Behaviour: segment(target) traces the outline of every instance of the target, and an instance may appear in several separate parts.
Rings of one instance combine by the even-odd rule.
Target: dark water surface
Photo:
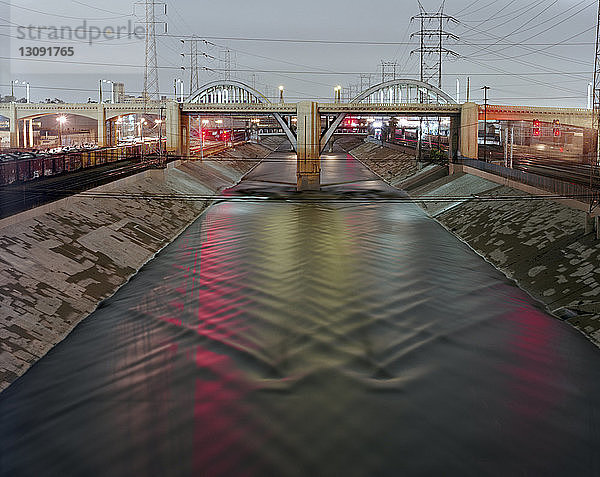
[[[600,352],[570,327],[548,316],[526,295],[413,204],[397,201],[353,200],[351,190],[379,197],[396,194],[352,159],[337,154],[325,158],[323,180],[325,193],[313,195],[290,194],[294,177],[293,163],[277,162],[289,156],[279,152],[259,167],[230,194],[288,197],[284,200],[235,199],[217,204],[15,384],[0,395],[0,475],[5,476],[586,476],[600,476]]]

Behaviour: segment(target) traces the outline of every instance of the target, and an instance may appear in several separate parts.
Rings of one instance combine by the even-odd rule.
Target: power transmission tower
[[[396,72],[398,63],[394,61],[385,61],[381,60],[381,82],[384,83],[387,81],[394,80],[396,79]]]
[[[360,77],[360,91],[361,93],[365,91],[369,88],[371,87],[371,74],[361,74]]]
[[[156,6],[160,6],[164,9],[163,14],[166,15],[167,11],[167,5],[163,2],[157,2],[153,0],[145,0],[141,2],[134,3],[134,8],[139,5],[144,6],[144,20],[137,23],[143,23],[145,28],[145,61],[144,82],[143,97],[145,100],[150,99],[159,99],[159,83],[157,57],[156,42],[156,27],[157,23],[163,24],[166,32],[167,30],[167,23],[163,21],[156,21],[156,14],[155,10]]]
[[[347,88],[343,88],[347,93],[347,99],[346,97],[347,103],[351,101],[361,93],[362,91],[359,90],[359,85],[355,83],[351,83],[353,84],[348,84]]]
[[[443,58],[448,56],[459,57],[457,53],[444,47],[443,40],[458,40],[459,37],[444,30],[444,25],[450,23],[459,23],[454,17],[444,14],[443,10],[445,1],[443,2],[438,11],[434,13],[426,12],[419,1],[420,13],[412,18],[411,21],[420,20],[420,31],[412,34],[411,38],[417,35],[420,39],[420,47],[410,52],[420,54],[420,80],[429,83],[432,79],[437,79],[437,85],[441,90],[443,81],[442,76],[442,70]]]
[[[223,53],[224,59],[223,58],[224,66],[224,79],[226,80],[230,80],[231,78],[231,50],[227,49],[225,49]]]

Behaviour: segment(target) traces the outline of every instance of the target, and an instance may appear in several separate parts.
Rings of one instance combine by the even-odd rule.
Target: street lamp
[[[180,79],[176,79],[174,80],[175,100],[178,102],[182,103],[184,100],[184,94],[185,96],[184,87],[184,81]],[[180,91],[178,94],[178,86]]]
[[[334,96],[335,100],[333,100],[337,103],[340,103],[341,101],[341,92],[342,88],[340,85],[336,85],[334,89]]]
[[[123,123],[124,125],[123,117],[119,116],[117,120],[116,119],[116,123],[119,127],[118,132],[118,141],[120,144],[123,140],[124,135],[123,132]]]
[[[67,122],[67,117],[63,115],[60,116],[56,118],[59,127],[58,132],[59,146],[62,146],[62,129],[63,125]]]
[[[143,132],[143,126],[145,122],[146,124],[146,119],[141,117],[138,123],[139,129],[139,135],[143,144],[144,141]]]
[[[26,102],[30,104],[30,86],[29,82],[22,81],[18,80],[12,80],[11,83],[11,97],[13,98],[12,102],[16,102],[13,100],[15,99],[14,92],[14,85],[22,85],[26,87]]]
[[[279,86],[280,98],[280,103],[284,103],[284,96],[283,98],[284,90],[284,86],[282,85]]]
[[[162,108],[161,110],[161,118],[159,119],[155,119],[154,121],[156,125],[159,129],[158,140],[158,145],[159,157],[162,164],[162,126],[163,122],[162,115]]]
[[[110,80],[105,80],[101,79],[100,81],[99,79],[99,103],[103,103],[103,98],[102,83],[110,83],[111,85],[111,102],[113,105],[115,101],[114,86],[114,82]]]
[[[485,86],[481,88],[484,92],[484,161],[488,162],[487,161],[487,113],[488,97],[488,93],[489,89],[492,89],[488,86]]]

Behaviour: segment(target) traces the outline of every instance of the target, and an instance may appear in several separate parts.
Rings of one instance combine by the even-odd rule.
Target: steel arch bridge
[[[272,103],[264,95],[255,89],[241,82],[233,80],[218,80],[204,85],[189,96],[185,103],[192,104],[266,104]]]
[[[409,104],[414,103],[437,104],[457,104],[455,100],[442,90],[432,85],[421,81],[410,79],[396,79],[375,85],[366,90],[349,102],[352,103],[383,104]]]
[[[281,103],[273,103],[264,95],[254,88],[240,81],[234,80],[218,80],[204,85],[188,97],[184,104],[189,105],[208,106],[212,105],[216,107],[225,106],[241,112],[249,107],[249,111],[256,107],[268,108],[283,130],[295,149],[297,149],[297,137],[292,130],[291,123],[283,118],[283,112],[277,109],[289,109],[289,105],[285,105]],[[397,79],[375,85],[364,91],[352,100],[348,105],[368,108],[370,113],[373,108],[398,105],[409,105],[413,104],[437,106],[445,106],[458,104],[450,96],[440,89],[427,83],[411,79]],[[322,150],[332,138],[335,131],[344,119],[347,113],[340,111],[334,114],[335,117],[322,136]],[[335,108],[337,102],[330,105]]]
[[[350,101],[351,104],[359,103],[368,104],[410,104],[414,103],[425,104],[457,104],[455,100],[439,88],[421,81],[410,79],[397,79],[375,85],[362,92]],[[218,80],[204,85],[199,89],[191,94],[185,103],[190,104],[272,104],[268,98],[256,89],[242,82],[234,80]]]

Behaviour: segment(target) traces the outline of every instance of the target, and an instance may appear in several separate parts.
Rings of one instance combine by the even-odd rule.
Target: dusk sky
[[[232,76],[251,84],[272,97],[279,85],[285,85],[287,100],[312,99],[332,100],[334,85],[360,85],[360,73],[371,74],[372,84],[381,81],[381,60],[398,62],[397,77],[419,78],[419,57],[409,52],[418,46],[418,37],[410,37],[420,26],[410,18],[420,10],[417,0],[368,2],[307,0],[303,2],[259,1],[199,2],[191,0],[169,0],[165,16],[157,6],[157,20],[168,23],[168,33],[159,36],[157,44],[161,94],[172,95],[174,78],[182,78],[189,88],[189,66],[188,47],[180,41],[193,34],[208,41],[198,48],[208,56],[201,56],[200,84],[223,77],[225,49],[231,49]],[[461,57],[444,61],[444,90],[454,97],[456,93],[456,80],[460,78],[463,101],[467,76],[471,77],[471,99],[481,101],[483,85],[491,86],[490,97],[492,103],[555,105],[587,107],[587,84],[592,80],[597,1],[559,0],[490,0],[484,1],[454,0],[446,2],[444,11],[459,21],[445,26],[461,39],[449,42],[445,45]],[[54,0],[49,1],[20,0],[12,2],[0,1],[2,74],[0,93],[10,95],[10,79],[30,81],[33,101],[55,96],[70,101],[97,99],[98,79],[124,81],[128,94],[139,94],[143,86],[144,44],[143,35],[130,35],[143,19],[143,7],[130,1]],[[25,57],[26,47],[73,47],[73,56]],[[64,38],[48,36],[61,29],[77,31],[78,26],[85,38]],[[121,38],[89,38],[92,33],[120,29]],[[438,11],[439,1],[422,1],[424,9]],[[157,32],[164,33],[164,26],[158,23]],[[298,43],[294,39],[318,41]]]

